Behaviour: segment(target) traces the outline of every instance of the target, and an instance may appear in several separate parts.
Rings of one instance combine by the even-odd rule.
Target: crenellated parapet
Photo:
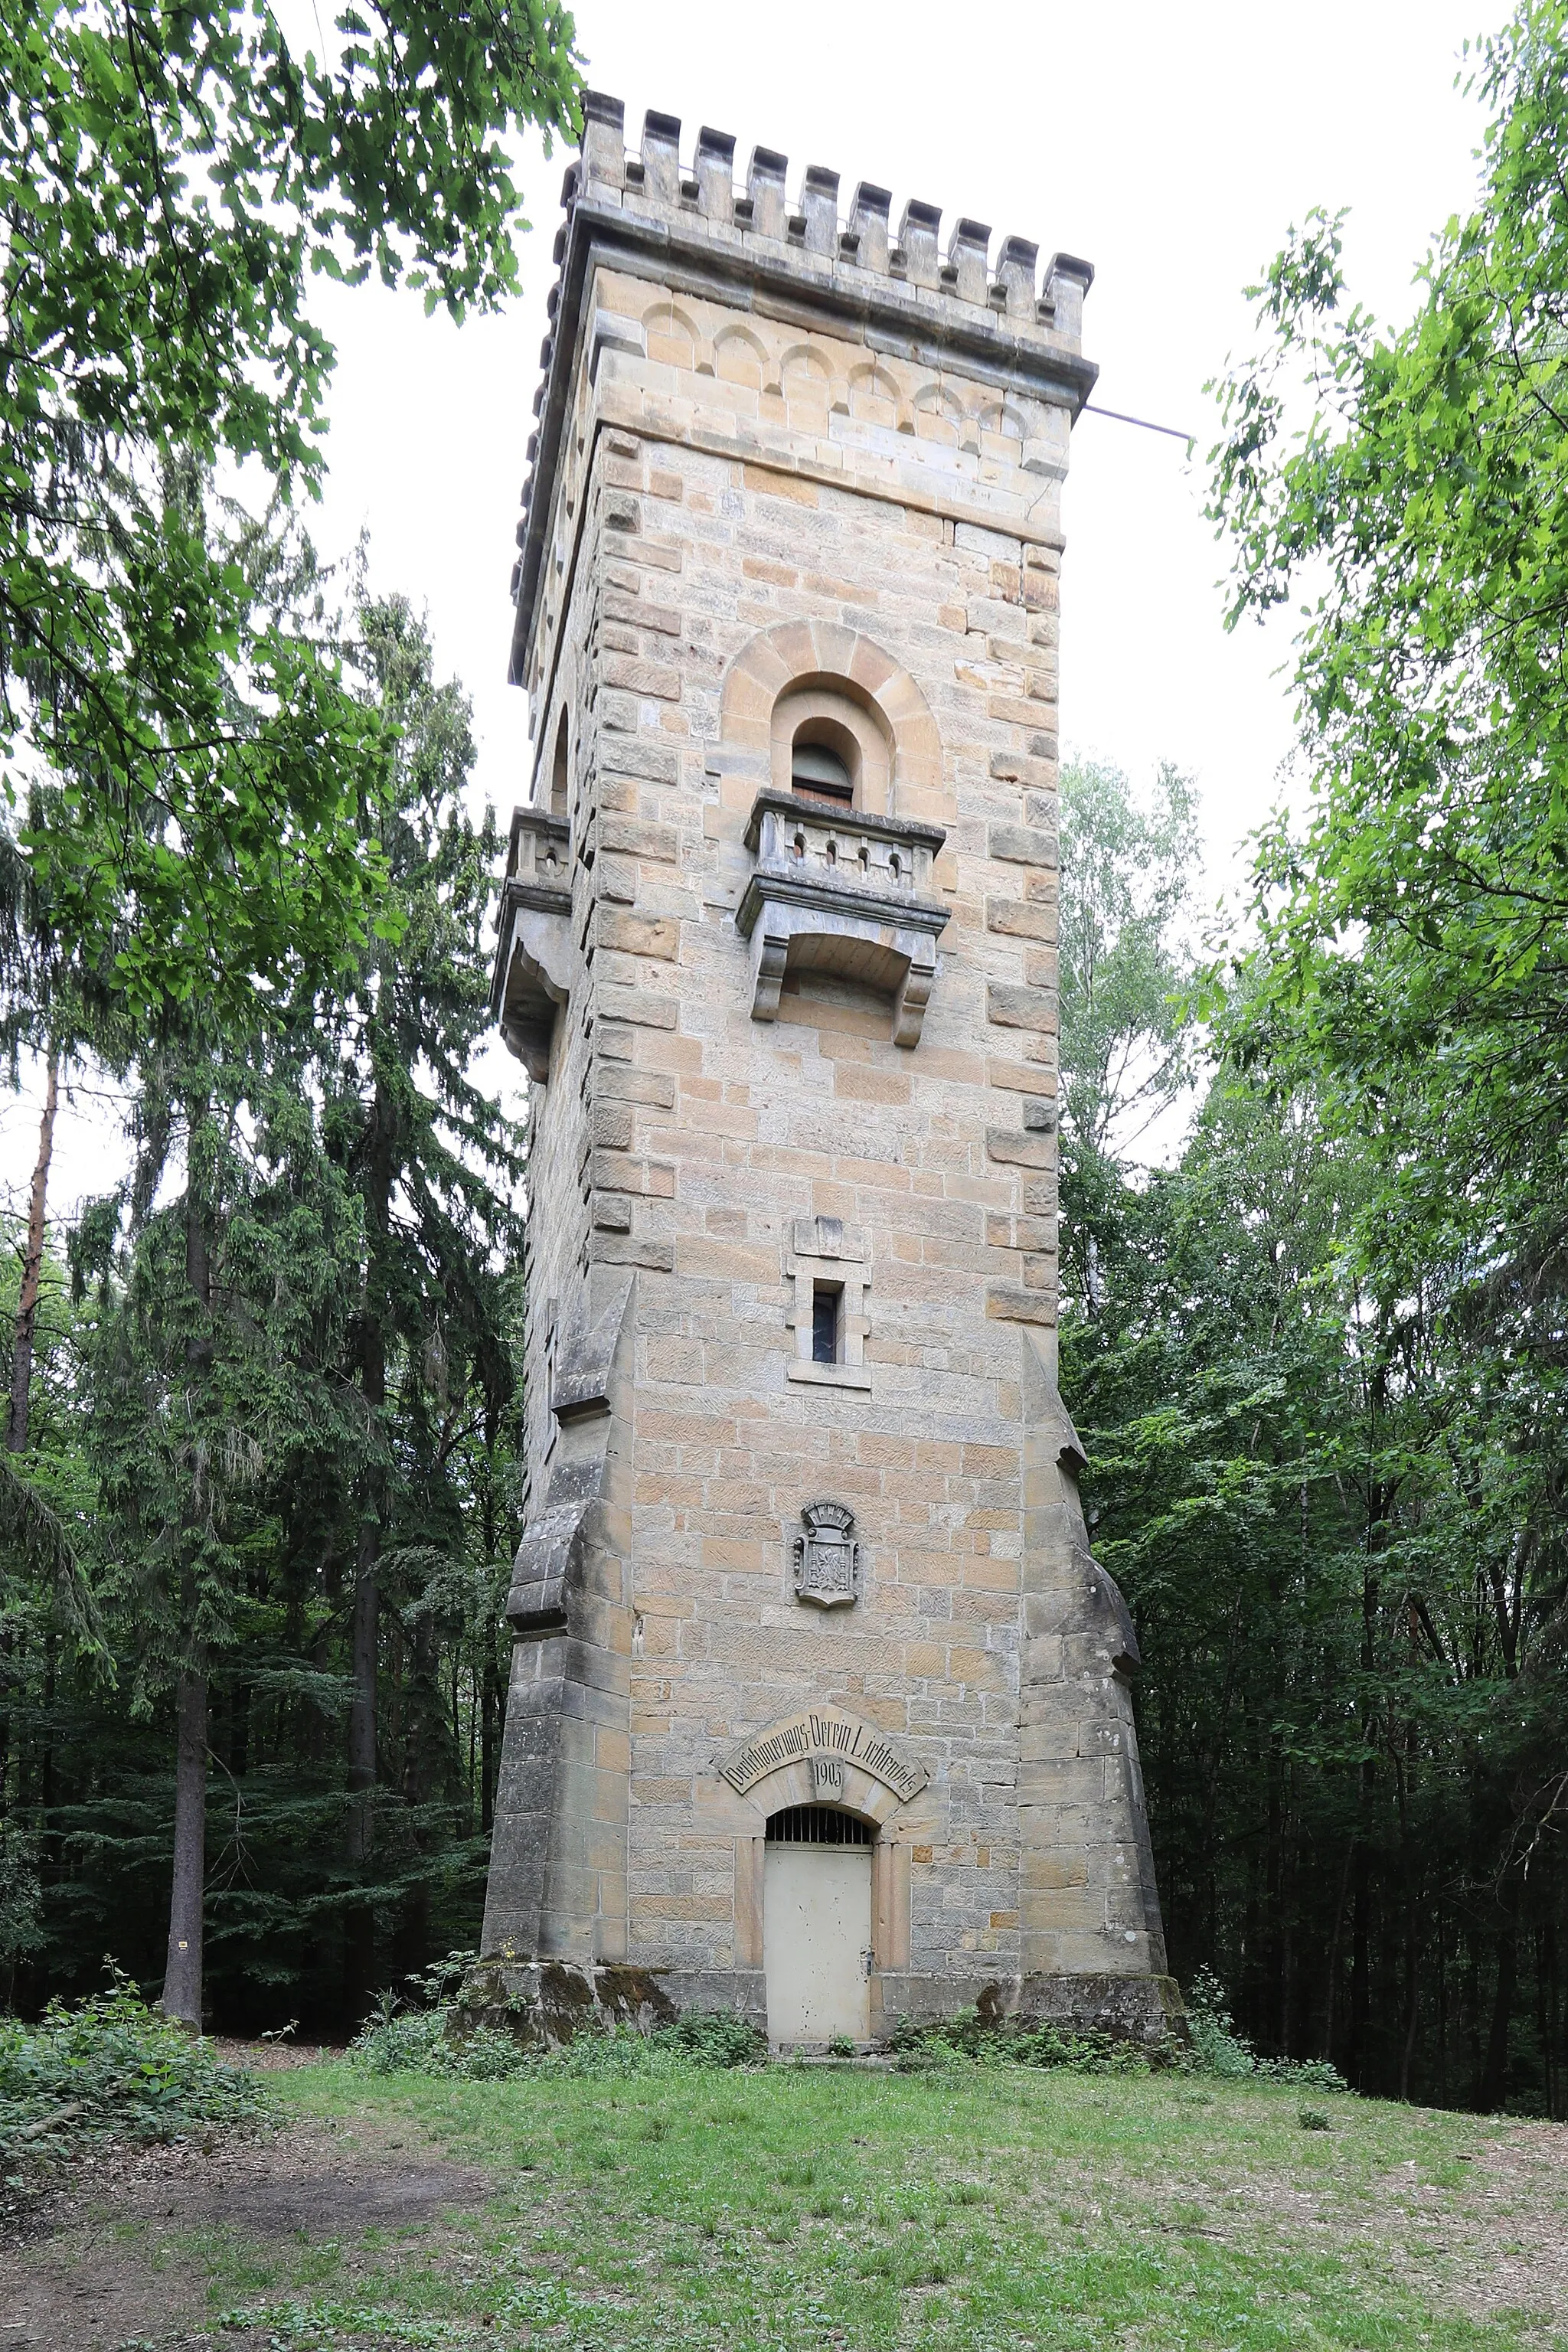
[[[645,117],[640,149],[633,155],[624,145],[624,106],[616,100],[592,91],[585,96],[583,154],[568,172],[563,198],[569,208],[579,196],[610,201],[633,216],[704,223],[704,236],[728,231],[738,251],[772,247],[988,310],[1077,346],[1081,321],[1081,298],[1094,274],[1089,265],[1064,254],[1054,255],[1039,282],[1037,244],[1018,236],[1004,237],[993,269],[988,259],[992,229],[964,215],[958,218],[942,253],[942,207],[914,197],[905,204],[896,238],[890,234],[891,192],[863,180],[841,214],[841,175],[818,164],[804,168],[793,206],[787,194],[788,158],[766,147],[753,147],[742,187],[734,179],[735,138],[705,127],[698,132],[689,166],[681,163],[679,119],[650,110]]]
[[[511,675],[524,678],[525,647],[540,588],[574,386],[595,374],[601,352],[628,348],[626,320],[595,315],[591,297],[597,268],[809,331],[814,328],[865,348],[874,383],[879,358],[960,373],[967,384],[996,398],[1046,404],[1069,423],[1083,406],[1099,372],[1081,353],[1083,299],[1094,276],[1089,263],[1058,252],[1041,268],[1037,244],[1016,234],[1003,236],[993,257],[991,227],[962,215],[943,239],[942,207],[915,197],[904,203],[894,230],[891,192],[862,180],[847,198],[838,172],[807,164],[791,189],[788,158],[764,146],[752,147],[743,179],[737,178],[735,138],[704,126],[683,159],[679,120],[653,110],[645,116],[638,151],[627,151],[622,102],[592,91],[585,95],[582,152],[566,173],[542,364],[511,588],[518,610]],[[906,409],[899,429],[913,432],[916,419]]]

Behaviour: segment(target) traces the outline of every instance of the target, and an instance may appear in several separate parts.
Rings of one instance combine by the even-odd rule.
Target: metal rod
[[[1095,414],[1191,443],[1197,438],[1194,435],[1086,402],[1084,405],[1086,412]]]

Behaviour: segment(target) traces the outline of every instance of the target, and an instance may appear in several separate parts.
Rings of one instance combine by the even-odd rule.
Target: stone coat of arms
[[[860,1593],[860,1546],[854,1537],[855,1517],[847,1507],[827,1500],[807,1505],[801,1513],[805,1533],[793,1538],[794,1588],[798,1600],[826,1608],[852,1604]]]

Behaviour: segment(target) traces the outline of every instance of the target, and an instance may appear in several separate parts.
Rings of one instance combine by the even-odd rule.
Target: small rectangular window
[[[842,1314],[842,1286],[816,1283],[813,1287],[813,1360],[821,1363],[834,1363],[841,1360]]]

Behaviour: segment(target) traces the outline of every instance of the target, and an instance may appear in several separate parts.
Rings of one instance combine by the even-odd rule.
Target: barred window
[[[870,1825],[837,1809],[819,1805],[796,1805],[772,1815],[766,1823],[766,1843],[799,1846],[869,1846],[874,1841]]]

